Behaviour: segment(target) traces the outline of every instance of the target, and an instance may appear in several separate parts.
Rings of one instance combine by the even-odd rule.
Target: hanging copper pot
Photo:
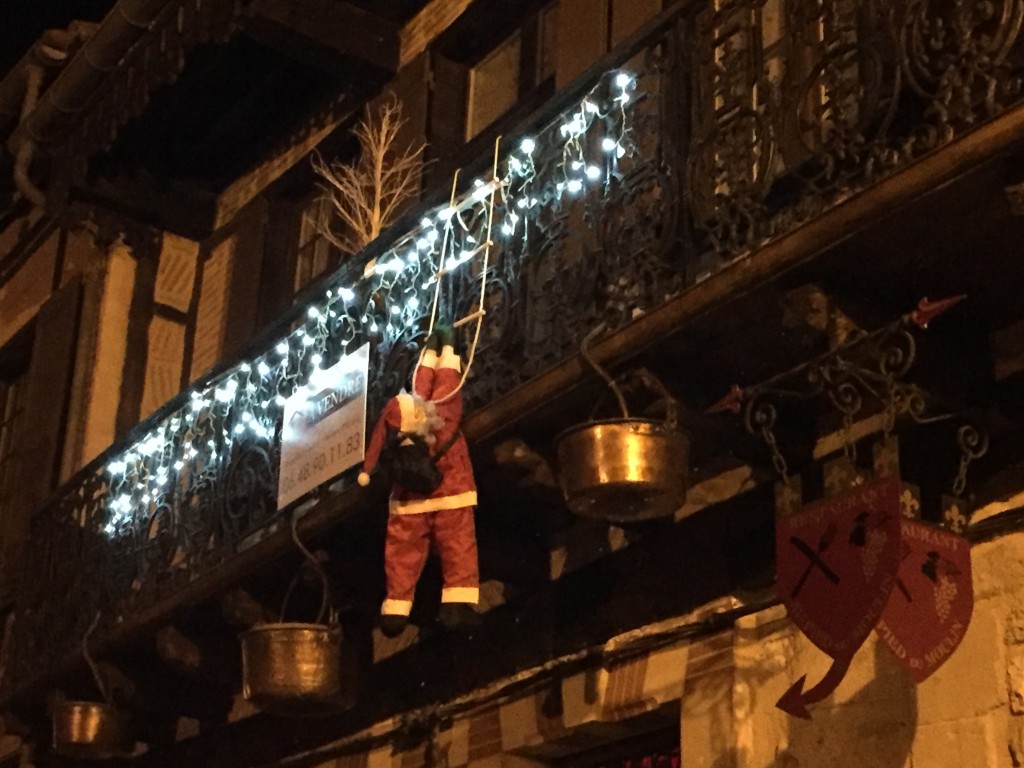
[[[59,755],[81,759],[105,759],[129,754],[133,744],[129,731],[127,716],[115,707],[88,648],[88,639],[99,623],[100,614],[98,613],[82,639],[82,652],[105,703],[82,701],[64,701],[54,706],[52,717],[53,748]]]
[[[564,432],[557,438],[557,452],[560,469],[560,481],[567,504],[575,514],[618,522],[636,521],[672,515],[679,509],[685,499],[688,446],[684,436],[666,423],[633,418],[587,422]]]
[[[295,516],[291,521],[293,539],[321,578],[323,594],[319,615],[314,623],[284,623],[284,616],[289,599],[298,579],[297,575],[286,592],[279,622],[254,626],[241,635],[244,696],[261,709],[282,714],[306,714],[338,706],[342,690],[340,666],[341,633],[336,614],[331,610],[328,623],[322,623],[329,606],[329,582],[319,562],[303,545],[297,535]]]
[[[59,755],[81,759],[105,759],[123,755],[130,750],[126,716],[110,704],[81,701],[66,701],[56,705],[53,715],[53,748]]]
[[[661,419],[636,418],[630,415],[618,381],[614,380],[592,360],[587,349],[588,343],[602,330],[601,326],[585,338],[580,350],[583,357],[606,382],[618,400],[622,417],[590,420],[562,432],[555,440],[559,469],[559,480],[568,506],[575,514],[620,523],[656,518],[674,514],[685,500],[689,447],[687,439],[678,428],[678,405],[658,379],[647,370],[632,371],[624,377],[637,379],[647,388],[659,395],[665,406],[665,417]]]
[[[341,690],[341,679],[339,666],[341,634],[339,627],[316,623],[276,623],[255,627],[242,634],[243,695],[262,709],[270,711],[299,713],[322,708],[337,700]]]

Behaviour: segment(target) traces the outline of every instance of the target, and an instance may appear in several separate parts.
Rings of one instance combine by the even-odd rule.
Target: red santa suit
[[[387,596],[382,606],[381,614],[408,616],[411,610],[415,587],[423,569],[432,541],[440,557],[443,576],[442,603],[477,603],[479,598],[478,558],[473,513],[478,500],[467,443],[460,432],[436,463],[444,478],[438,487],[429,494],[411,492],[396,484],[391,493],[385,555]],[[446,445],[459,429],[462,413],[461,391],[456,392],[461,378],[461,359],[450,346],[444,346],[439,357],[432,349],[425,352],[415,376],[413,392],[424,400],[433,401],[442,424],[435,430],[431,453]],[[371,435],[359,480],[365,486],[387,442],[396,432],[415,432],[425,418],[413,395],[402,392],[387,403]]]

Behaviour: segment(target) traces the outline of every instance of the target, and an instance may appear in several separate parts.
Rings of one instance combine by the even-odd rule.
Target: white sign
[[[364,436],[369,357],[369,345],[365,344],[358,351],[346,356],[331,368],[315,371],[308,385],[298,390],[285,402],[278,493],[278,508],[283,507],[361,461],[364,456]]]

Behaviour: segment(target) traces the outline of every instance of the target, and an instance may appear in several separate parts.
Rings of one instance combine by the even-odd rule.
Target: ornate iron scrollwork
[[[693,52],[694,148],[690,155],[687,193],[708,245],[726,259],[740,255],[814,216],[1007,107],[1020,96],[1021,68],[1019,40],[1024,8],[1021,0],[741,0],[701,12]]]
[[[950,140],[956,131],[997,113],[1020,93],[1020,79],[1011,62],[1011,53],[1018,39],[1024,14],[1024,4],[1019,0],[910,0],[904,3],[899,36],[903,68],[908,82],[915,92],[926,100],[928,114],[934,119],[937,130],[934,140]]]
[[[917,346],[911,330],[913,326],[926,327],[931,317],[957,303],[962,296],[933,303],[923,301],[919,309],[874,332],[861,334],[835,350],[783,372],[764,382],[744,388],[734,386],[727,395],[709,409],[709,413],[728,411],[742,415],[745,427],[750,434],[761,436],[769,449],[776,472],[785,482],[788,474],[787,462],[777,447],[775,429],[780,407],[787,401],[803,401],[824,397],[841,417],[847,441],[845,449],[851,459],[855,451],[850,432],[854,420],[877,412],[883,416],[882,431],[888,435],[894,429],[897,418],[902,417],[919,424],[949,419],[949,414],[927,415],[929,404],[924,391],[913,383],[901,380],[910,372],[916,358]],[[967,463],[983,454],[985,449],[977,432],[962,428],[958,436],[965,460],[961,467],[961,476]]]

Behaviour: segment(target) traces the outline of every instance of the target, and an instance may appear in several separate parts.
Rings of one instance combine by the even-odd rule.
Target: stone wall
[[[689,768],[1009,768],[1024,765],[1024,534],[1016,534],[974,547],[975,606],[971,624],[961,645],[943,667],[917,687],[874,636],[859,651],[848,674],[831,698],[812,707],[812,721],[789,717],[775,707],[775,702],[799,677],[806,674],[808,687],[822,678],[831,662],[789,623],[781,607],[742,619],[731,634],[731,643],[718,639],[718,656],[706,676],[699,675],[691,660],[681,718],[683,764]]]

